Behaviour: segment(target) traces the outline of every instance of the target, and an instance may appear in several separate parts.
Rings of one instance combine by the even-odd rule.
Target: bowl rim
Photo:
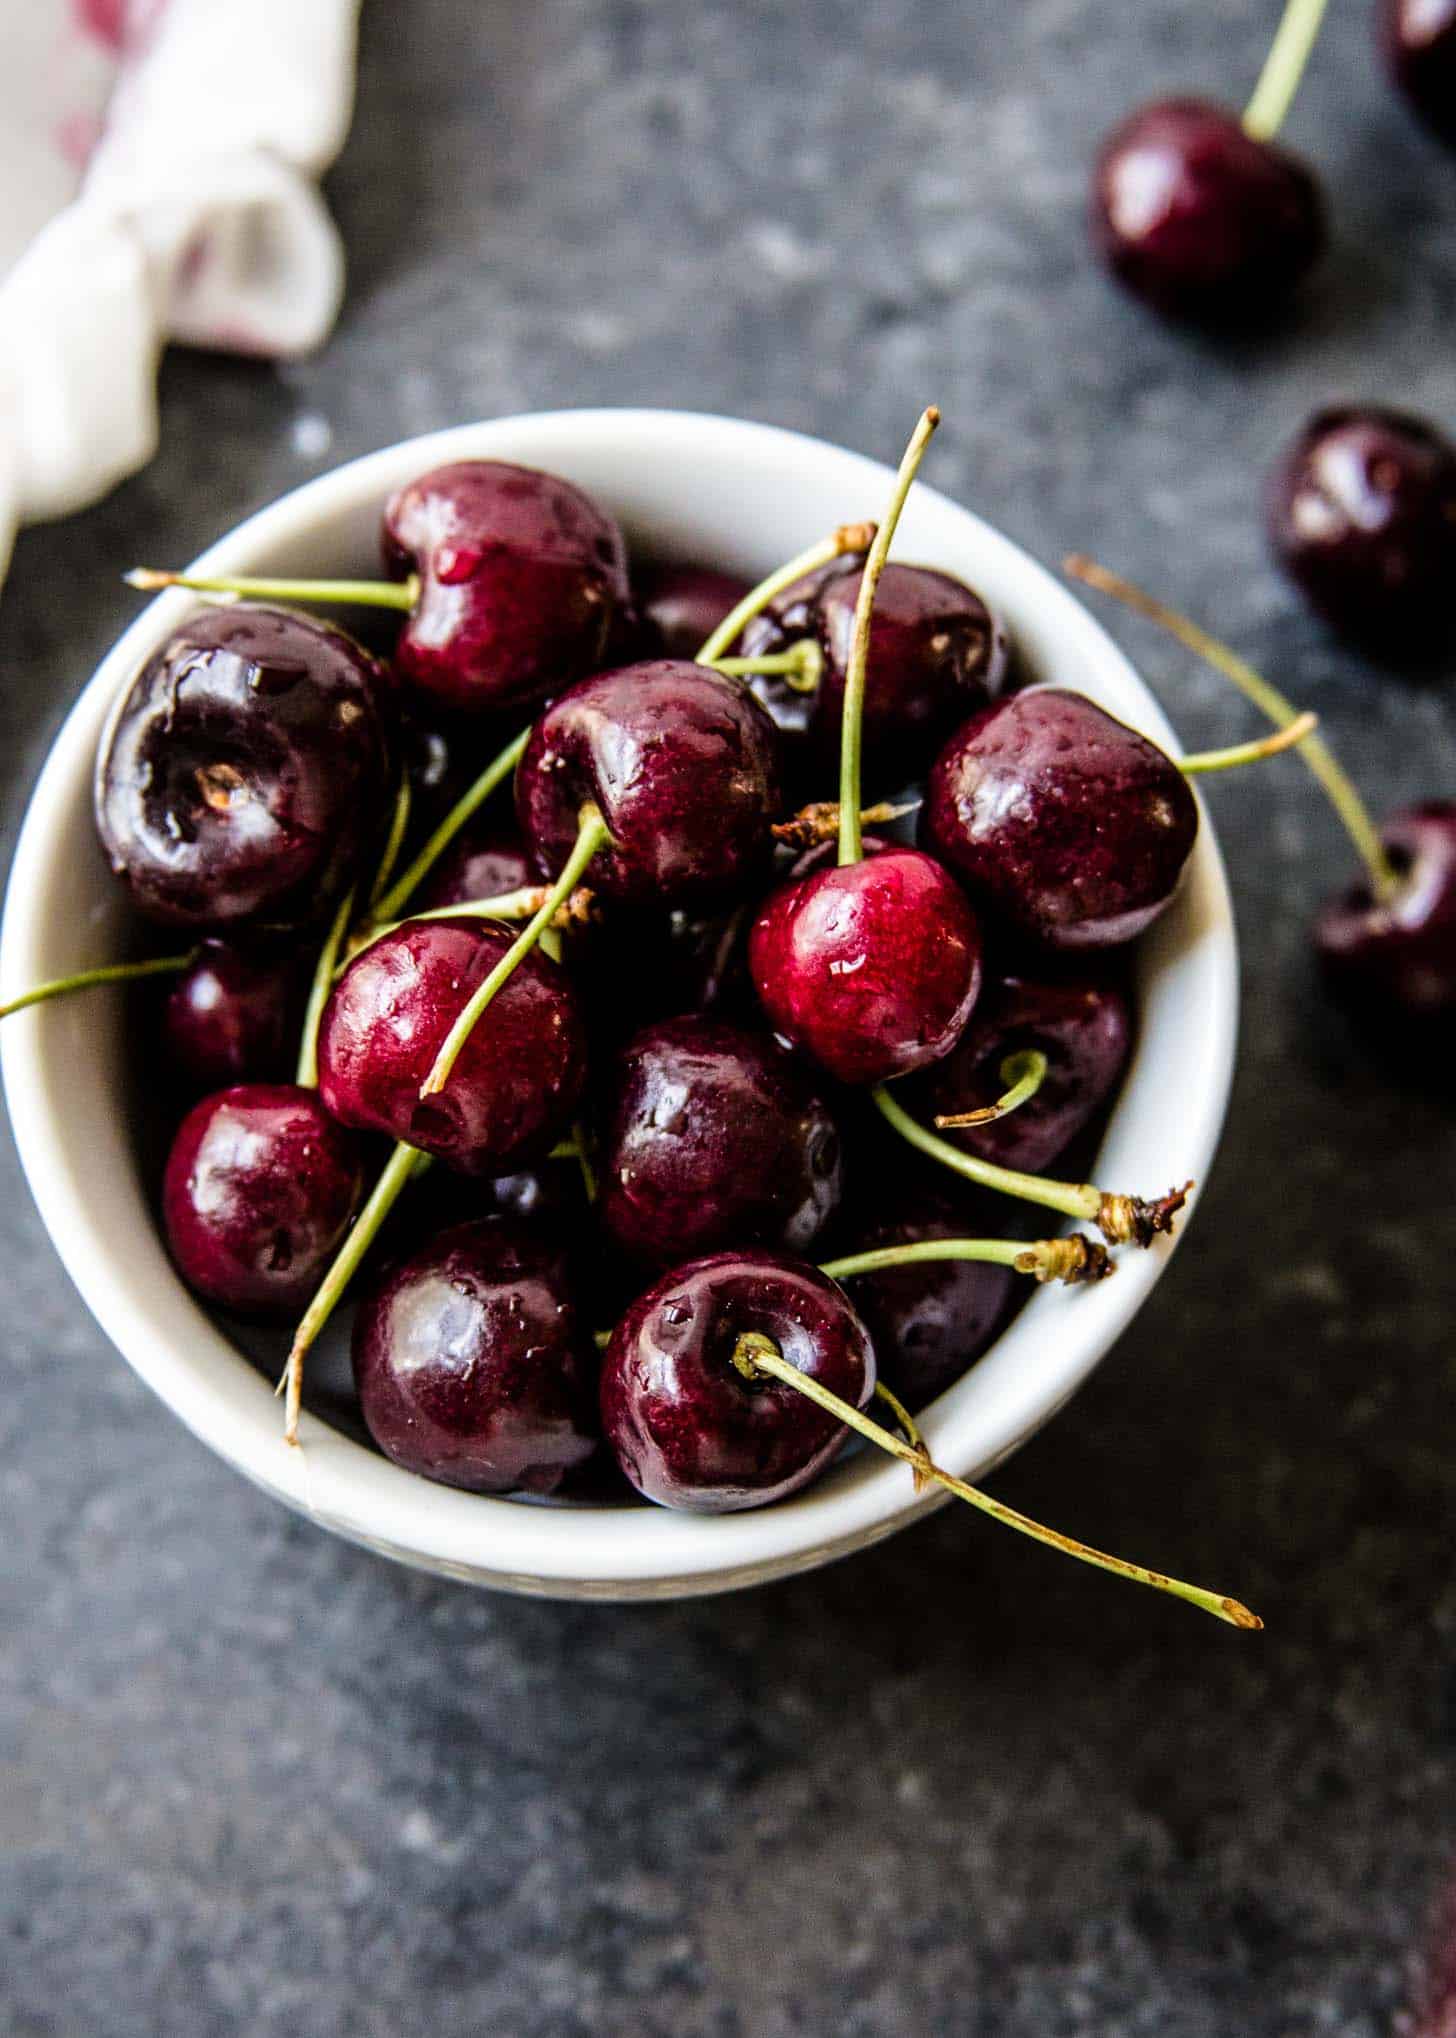
[[[0,1063],[18,1154],[47,1231],[71,1279],[100,1326],[139,1375],[208,1447],[286,1505],[353,1541],[437,1574],[518,1592],[581,1598],[666,1598],[730,1590],[813,1567],[888,1536],[946,1501],[943,1492],[916,1494],[908,1467],[869,1452],[775,1507],[722,1516],[677,1515],[646,1507],[563,1507],[461,1493],[412,1475],[307,1415],[299,1451],[284,1448],[271,1391],[165,1267],[175,1294],[157,1296],[109,1244],[103,1209],[78,1171],[60,1161],[50,1019],[56,1006],[19,1013],[0,1030]],[[236,525],[198,556],[194,571],[232,573],[329,521],[381,506],[392,487],[450,459],[498,457],[573,473],[573,459],[615,461],[622,471],[712,454],[771,489],[774,475],[816,462],[836,504],[829,522],[876,512],[893,470],[862,454],[780,427],[692,411],[593,407],[518,414],[407,438],[310,479]],[[1039,1291],[965,1377],[926,1411],[921,1423],[935,1456],[963,1477],[978,1477],[1019,1447],[1073,1395],[1141,1307],[1187,1228],[1197,1191],[1175,1239],[1121,1258],[1117,1279],[1086,1291]],[[88,812],[97,740],[131,674],[196,601],[176,590],[149,603],[103,658],[58,732],[31,794],[12,864],[0,937],[0,986],[8,996],[34,981],[49,925],[47,896],[74,819],[79,782]],[[1231,1089],[1238,1011],[1237,947],[1227,880],[1213,828],[1200,800],[1201,827],[1174,911],[1155,924],[1155,934],[1178,916],[1196,932],[1174,952],[1187,964],[1196,946],[1203,991],[1178,1104],[1185,1172],[1203,1185],[1215,1153]],[[898,550],[912,557],[916,516],[954,531],[977,561],[965,571],[997,604],[996,579],[1036,596],[1038,623],[1080,645],[1108,692],[1134,706],[1136,723],[1176,756],[1180,746],[1159,705],[1126,657],[1073,593],[1012,540],[938,491],[918,484]],[[1054,1330],[1032,1364],[1031,1319]]]

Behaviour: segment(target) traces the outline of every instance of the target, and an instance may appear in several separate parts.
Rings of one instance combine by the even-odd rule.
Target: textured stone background
[[[949,1514],[832,1572],[734,1600],[642,1611],[513,1603],[418,1580],[293,1522],[203,1453],[110,1354],[65,1283],[6,1148],[0,1208],[7,1323],[0,1416],[0,2024],[11,2036],[665,2034],[680,2038],[945,2031],[1009,2038],[1277,2038],[1388,2033],[1456,1845],[1456,1587],[1451,1574],[1452,1105],[1418,1069],[1387,1075],[1323,1008],[1309,980],[1303,932],[1312,903],[1347,860],[1333,822],[1286,767],[1215,790],[1245,941],[1245,1038],[1228,1139],[1189,1251],[1093,1386],[998,1482],[1007,1495],[1093,1537],[1240,1591],[1270,1619],[1264,1638],[1240,1638]],[[437,424],[536,405],[653,401],[789,422],[889,457],[925,397],[946,407],[933,475],[1048,560],[1085,545],[1170,592],[1319,708],[1378,805],[1456,785],[1454,696],[1383,677],[1331,648],[1270,573],[1260,541],[1259,482],[1274,447],[1318,398],[1392,395],[1455,423],[1456,165],[1415,132],[1371,65],[1366,0],[1339,0],[1289,130],[1326,176],[1338,221],[1334,256],[1300,320],[1264,345],[1220,348],[1169,335],[1111,292],[1083,253],[1083,171],[1098,132],[1135,97],[1171,86],[1246,91],[1277,11],[1273,0],[710,4],[376,0],[366,11],[357,135],[331,183],[353,261],[347,315],[325,358],[284,372],[192,357],[165,369],[166,449],[150,471],[86,517],[23,538],[4,600],[6,836],[66,704],[132,607],[115,576],[132,560],[182,558],[254,506],[335,460]],[[1251,727],[1245,712],[1150,633],[1118,624],[1196,745]]]

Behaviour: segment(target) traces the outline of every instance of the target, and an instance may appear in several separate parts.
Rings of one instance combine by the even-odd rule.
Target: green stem
[[[199,950],[193,949],[184,954],[149,959],[144,961],[100,966],[44,982],[0,1006],[0,1020],[29,1007],[60,998],[91,987],[128,982],[181,972],[196,959]]]
[[[752,657],[718,657],[712,661],[714,669],[733,676],[781,676],[792,691],[807,694],[815,692],[820,684],[823,670],[823,653],[813,638],[804,638],[781,652]]]
[[[377,873],[369,895],[369,909],[372,914],[376,909],[378,901],[388,885],[396,867],[408,826],[411,806],[411,788],[407,773],[401,779],[389,830]]]
[[[1036,1278],[1040,1282],[1061,1281],[1071,1285],[1087,1284],[1109,1276],[1115,1267],[1104,1246],[1075,1232],[1063,1237],[1030,1242],[1012,1240],[947,1238],[909,1242],[873,1249],[822,1264],[820,1271],[839,1282],[908,1265],[953,1260],[999,1264]]]
[[[127,584],[141,592],[155,592],[174,587],[264,601],[297,601],[378,607],[406,612],[414,607],[420,590],[417,575],[400,582],[199,575],[137,567],[124,576]]]
[[[867,555],[856,602],[842,708],[839,798],[839,865],[860,861],[863,853],[860,814],[863,710],[873,606],[876,590],[903,508],[930,439],[940,420],[939,411],[932,406],[923,411],[903,455],[886,512]]]
[[[374,911],[380,920],[398,920],[409,898],[462,829],[490,795],[514,770],[526,746],[530,733],[527,728],[493,759],[435,830],[402,875],[375,905]]]
[[[1171,1232],[1177,1212],[1182,1208],[1191,1184],[1154,1202],[1101,1190],[1092,1184],[1077,1184],[1011,1171],[953,1146],[915,1121],[881,1085],[870,1091],[873,1102],[896,1131],[920,1151],[982,1187],[1052,1209],[1069,1218],[1096,1223],[1109,1244],[1150,1245],[1158,1234]]]
[[[595,855],[610,839],[607,824],[596,806],[589,802],[582,808],[579,835],[566,863],[536,914],[466,1003],[449,1032],[420,1091],[421,1100],[441,1092],[478,1021],[522,961],[536,947],[560,907],[576,887]]]
[[[925,1448],[899,1438],[787,1360],[771,1341],[758,1333],[746,1333],[739,1338],[730,1360],[743,1377],[751,1381],[767,1376],[795,1389],[879,1448],[909,1464],[921,1480],[933,1481],[971,1506],[1017,1532],[1098,1569],[1180,1599],[1233,1626],[1247,1630],[1262,1629],[1263,1622],[1238,1601],[1109,1554],[1045,1526],[936,1466]]]
[[[1289,0],[1257,83],[1241,122],[1246,133],[1255,141],[1270,142],[1284,123],[1313,49],[1326,10],[1327,0]]]
[[[352,887],[340,901],[317,962],[306,1007],[295,1080],[300,1087],[315,1088],[318,1082],[318,1039],[323,1013],[333,986],[338,956],[348,927],[355,896]]]
[[[1047,1057],[1040,1050],[1028,1049],[1007,1055],[1000,1064],[999,1079],[1009,1086],[993,1104],[964,1112],[938,1115],[934,1121],[937,1129],[966,1129],[996,1121],[1012,1113],[1036,1095],[1045,1079],[1048,1068]]]
[[[874,524],[864,522],[840,526],[834,533],[803,551],[751,589],[718,625],[697,653],[695,663],[716,665],[747,624],[796,582],[841,556],[867,550],[874,537]]]
[[[1186,617],[1150,595],[1130,581],[1082,555],[1072,555],[1064,562],[1067,573],[1154,622],[1228,679],[1277,726],[1286,727],[1297,719],[1296,707],[1233,650]],[[1321,736],[1314,735],[1301,744],[1301,756],[1325,792],[1366,869],[1376,901],[1388,903],[1399,889],[1400,879],[1370,815],[1355,786]]]
[[[479,917],[511,922],[527,920],[539,910],[548,895],[548,887],[538,885],[519,888],[511,892],[417,911],[399,920],[372,923],[358,935],[347,960],[336,968],[336,978],[355,959],[378,941],[402,926],[416,922]],[[564,911],[571,914],[575,901],[568,900]],[[582,892],[581,901],[589,900],[590,894]],[[584,906],[580,916],[584,920],[586,916]]]
[[[1305,712],[1283,728],[1265,737],[1237,745],[1186,755],[1177,761],[1179,770],[1188,778],[1237,768],[1275,756],[1306,741],[1318,726],[1318,718],[1313,712]]]
[[[409,1181],[429,1164],[430,1157],[403,1143],[396,1145],[369,1198],[315,1294],[295,1334],[279,1390],[286,1395],[285,1442],[296,1445],[300,1410],[303,1368],[306,1355],[322,1331],[393,1206]]]

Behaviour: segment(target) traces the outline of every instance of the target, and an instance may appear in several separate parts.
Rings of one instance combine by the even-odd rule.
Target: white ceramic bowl
[[[885,1537],[939,1502],[913,1492],[909,1469],[869,1449],[846,1460],[799,1497],[760,1511],[704,1519],[645,1507],[570,1508],[472,1496],[421,1480],[308,1417],[298,1452],[285,1447],[271,1387],[234,1349],[174,1276],[145,1194],[125,1115],[120,996],[102,991],[19,1014],[3,1026],[3,1077],[21,1158],[46,1226],[77,1288],[118,1350],[196,1435],[258,1485],[332,1530],[418,1568],[507,1590],[575,1598],[662,1598],[731,1589],[821,1564]],[[556,471],[579,483],[620,517],[635,551],[704,559],[755,579],[842,521],[879,514],[891,472],[861,456],[784,431],[700,414],[603,409],[496,419],[403,443],[316,479],[240,525],[197,562],[205,572],[369,573],[375,570],[380,508],[391,489],[445,460],[493,455]],[[1099,1182],[1144,1194],[1208,1173],[1230,1088],[1236,1019],[1236,946],[1225,876],[1206,812],[1179,897],[1141,946],[1139,1045],[1097,1162]],[[113,702],[193,600],[174,592],[147,606],[96,672],[61,731],[34,792],[14,861],[0,946],[3,995],[119,953],[126,912],[95,844],[90,791],[98,738]],[[1168,1242],[1150,1253],[1122,1252],[1116,1278],[1089,1290],[1039,1289],[992,1349],[923,1418],[934,1456],[962,1476],[978,1476],[1015,1449],[1075,1392],[1144,1301],[1168,1263]],[[1119,651],[1067,590],[1002,535],[924,485],[906,507],[896,555],[960,574],[1005,615],[1022,656],[1036,675],[1082,690],[1172,750],[1177,744],[1161,710]]]

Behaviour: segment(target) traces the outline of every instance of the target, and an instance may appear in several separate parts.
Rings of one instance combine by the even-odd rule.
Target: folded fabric
[[[327,337],[344,287],[342,249],[314,181],[342,147],[352,109],[357,0],[31,0],[6,30],[6,64],[0,83],[0,573],[18,523],[62,515],[95,499],[150,458],[157,442],[156,364],[165,340],[273,357],[306,353]]]

